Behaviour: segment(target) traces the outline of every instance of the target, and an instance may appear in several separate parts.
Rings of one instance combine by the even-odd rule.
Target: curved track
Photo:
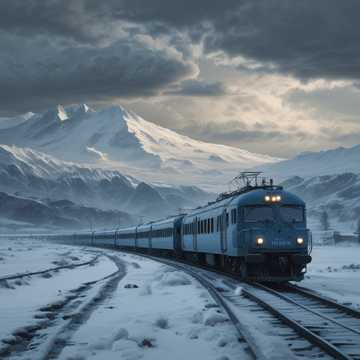
[[[242,286],[242,294],[268,312],[294,331],[311,345],[319,348],[320,353],[319,357],[326,358],[326,356],[338,359],[355,360],[360,359],[360,312],[356,310],[338,303],[301,287],[289,284],[282,285],[266,286],[262,284],[250,282],[246,283],[241,282],[233,276],[200,266],[200,272],[197,265],[165,259],[160,257],[138,254],[180,269],[186,272],[198,280],[208,290],[215,300],[226,312],[242,338],[247,342],[254,358],[267,359],[265,352],[261,350],[261,346],[254,338],[228,305],[229,297],[222,293],[201,270],[210,271],[228,279],[222,281],[234,289],[238,285]],[[305,346],[303,350],[296,351],[296,356],[306,358],[310,349]]]
[[[140,254],[140,256],[144,256],[156,261],[159,261],[169,266],[171,266],[185,272],[197,280],[210,294],[216,303],[224,310],[235,327],[241,339],[245,341],[249,348],[249,354],[255,359],[264,360],[268,358],[258,345],[254,338],[248,331],[241,323],[236,315],[227,304],[226,300],[222,294],[213,283],[200,273],[196,272],[189,266],[172,261],[157,257]]]
[[[323,351],[337,359],[360,359],[360,313],[315,294],[310,295],[308,290],[304,291],[300,288],[292,286],[267,286],[258,283],[254,283],[244,289],[243,294],[250,299],[254,301],[292,328],[302,336],[314,344],[320,347]]]

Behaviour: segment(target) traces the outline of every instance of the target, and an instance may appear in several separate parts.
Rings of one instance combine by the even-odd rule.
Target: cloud
[[[291,90],[285,95],[284,100],[291,106],[304,109],[310,111],[316,112],[319,117],[330,119],[338,119],[338,118],[351,120],[352,119],[359,123],[360,115],[360,90],[355,86],[346,84],[340,86],[316,88],[312,90],[296,89]]]
[[[0,61],[0,105],[3,112],[15,110],[20,111],[35,110],[39,107],[44,107],[56,103],[74,103],[84,101],[107,101],[117,97],[144,96],[156,95],[162,88],[174,82],[194,76],[197,72],[197,67],[193,62],[184,60],[180,54],[165,48],[156,48],[135,36],[131,38],[124,38],[103,47],[92,45],[65,43],[55,38],[49,38],[42,36],[26,39],[20,36],[9,36],[1,35],[0,41],[3,45]]]
[[[208,82],[201,80],[194,79],[190,79],[182,82],[176,86],[176,87],[165,92],[165,94],[172,95],[195,96],[219,96],[226,95],[228,92],[225,85],[221,82]]]
[[[360,78],[360,65],[358,61],[360,54],[359,38],[360,24],[358,17],[360,10],[360,2],[353,0],[342,2],[335,0],[299,1],[285,0],[241,0],[220,2],[216,0],[198,0],[176,3],[164,0],[149,1],[145,0],[124,0],[93,3],[93,10],[106,14],[113,19],[119,19],[144,24],[150,29],[156,27],[157,31],[168,32],[173,29],[190,33],[194,41],[204,40],[204,52],[209,53],[221,51],[231,58],[238,57],[255,60],[259,64],[252,71],[276,71],[293,75],[303,80],[318,78],[340,79]]]

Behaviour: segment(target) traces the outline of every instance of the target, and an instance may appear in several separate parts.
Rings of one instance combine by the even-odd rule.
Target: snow
[[[35,272],[64,265],[77,264],[91,260],[92,256],[88,253],[84,253],[81,249],[76,248],[72,248],[71,251],[67,248],[62,246],[46,245],[46,246],[41,242],[29,239],[12,239],[0,238],[0,278],[27,272]]]
[[[213,301],[208,293],[194,280],[184,273],[150,260],[133,255],[118,255],[127,262],[127,275],[120,283],[116,292],[110,300],[102,305],[88,322],[82,326],[72,339],[72,346],[66,347],[61,355],[60,359],[69,359],[76,356],[80,359],[146,359],[151,360],[170,359],[218,359],[226,355],[229,359],[242,358],[248,358],[237,338],[236,332],[229,320],[219,308],[209,306]],[[137,284],[137,288],[125,288],[126,284]]]
[[[315,247],[312,254],[313,260],[308,266],[308,271],[303,282],[300,285],[314,290],[320,293],[337,300],[341,303],[345,303],[360,309],[360,287],[356,285],[360,284],[360,246],[356,245],[352,245],[346,246],[343,245],[339,246],[327,246]]]
[[[32,327],[41,325],[34,338],[29,340],[26,351],[19,345],[14,355],[19,358],[43,358],[51,351],[59,351],[57,358],[65,360],[76,359],[141,359],[148,360],[173,359],[249,359],[249,354],[245,351],[244,343],[239,341],[237,332],[225,313],[214,301],[206,290],[194,279],[180,270],[140,256],[108,250],[60,245],[34,240],[0,238],[0,275],[26,271],[34,271],[53,267],[55,262],[64,261],[79,263],[99,255],[97,262],[92,266],[77,267],[56,272],[51,272],[49,276],[33,276],[8,282],[8,286],[0,286],[0,338],[9,341],[25,341],[19,334],[26,337]],[[313,261],[309,266],[305,280],[300,284],[352,306],[360,308],[360,289],[353,285],[360,283],[360,246],[324,246],[313,248]],[[293,336],[290,330],[288,336],[278,336],[288,330],[276,325],[270,316],[256,311],[256,305],[242,296],[242,285],[235,281],[233,288],[228,286],[229,280],[210,272],[202,271],[217,288],[221,288],[229,306],[234,310],[255,341],[260,341],[269,358],[277,358],[280,352],[284,358],[293,358],[285,338]],[[124,270],[115,265],[114,259],[122,265]],[[0,341],[0,351],[5,344]],[[116,278],[118,271],[121,276]]]
[[[45,275],[31,276],[17,280],[11,280],[6,282],[7,286],[0,286],[0,316],[1,320],[0,335],[0,339],[8,338],[19,328],[24,328],[35,323],[34,317],[39,313],[39,309],[48,304],[56,304],[65,301],[70,291],[78,288],[86,282],[90,281],[94,281],[110,274],[116,270],[114,264],[106,257],[100,257],[95,265],[84,266],[52,272]],[[36,245],[35,243],[32,244],[33,250],[27,249],[25,254],[20,251],[20,243],[13,245],[15,250],[8,250],[8,255],[4,249],[7,245],[5,240],[1,239],[2,249],[2,254],[5,254],[5,265],[0,262],[1,276],[3,276],[4,267],[7,274],[9,274],[9,269],[17,273],[23,270],[34,272],[57,266],[49,262],[53,259],[60,259],[64,257],[64,253],[69,253],[78,255],[82,260],[90,259],[95,256],[88,253],[81,254],[81,249],[72,247],[40,243]],[[7,259],[11,259],[11,263],[7,264]],[[15,264],[19,267],[15,271]]]
[[[359,160],[360,156],[360,144],[349,148],[340,147],[333,149],[325,150],[318,152],[309,152],[300,154],[292,159],[281,161],[277,163],[264,165],[262,169],[273,176],[277,179],[284,179],[288,177],[298,175],[296,176],[309,177],[333,174],[339,174],[347,172],[360,172]]]
[[[90,109],[85,105],[67,107],[58,106],[43,113],[36,114],[19,126],[7,128],[5,132],[0,129],[0,142],[4,144],[26,147],[42,151],[66,161],[95,165],[103,168],[120,170],[146,181],[179,184],[184,182],[188,185],[198,184],[208,188],[219,188],[219,183],[223,186],[242,169],[282,160],[266,155],[253,153],[239,148],[229,146],[198,141],[147,121],[136,114],[120,106],[113,106],[96,111]],[[183,175],[179,183],[179,174]]]

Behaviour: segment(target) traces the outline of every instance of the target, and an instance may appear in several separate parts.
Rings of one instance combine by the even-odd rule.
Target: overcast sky
[[[288,157],[303,151],[354,145],[360,142],[360,2],[356,0],[277,1],[269,0],[65,0],[0,0],[0,116],[8,116],[30,111],[38,111],[59,104],[87,103],[96,107],[112,104],[121,104],[137,112],[146,119],[198,139],[225,144],[278,156]]]

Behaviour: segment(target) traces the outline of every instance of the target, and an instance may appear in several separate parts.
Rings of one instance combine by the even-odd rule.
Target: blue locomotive
[[[173,257],[190,261],[230,272],[245,280],[268,281],[299,281],[303,279],[307,264],[311,261],[311,233],[307,228],[305,203],[298,197],[286,191],[280,186],[275,186],[271,180],[268,184],[264,179],[259,185],[256,177],[260,174],[247,172],[240,175],[246,182],[245,187],[229,193],[224,193],[215,201],[184,214],[131,227],[123,228],[116,231],[84,233],[75,235],[78,242],[96,245],[117,247],[147,253]]]

